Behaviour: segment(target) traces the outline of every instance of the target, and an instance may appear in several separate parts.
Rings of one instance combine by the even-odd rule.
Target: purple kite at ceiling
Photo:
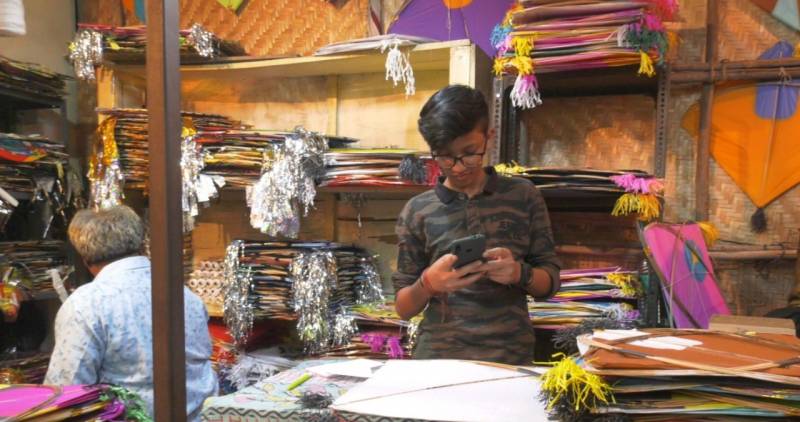
[[[406,0],[394,17],[387,32],[396,34],[420,36],[445,41],[463,39],[469,39],[480,47],[489,57],[493,57],[495,50],[490,41],[490,36],[495,25],[502,21],[509,8],[517,2],[513,0]]]

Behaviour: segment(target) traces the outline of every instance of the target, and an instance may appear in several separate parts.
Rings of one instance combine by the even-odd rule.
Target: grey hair
[[[68,229],[69,239],[77,251],[88,264],[93,264],[109,262],[127,256],[141,253],[144,236],[144,228],[141,218],[129,207],[121,205],[95,211],[85,209],[76,213],[71,222]]]

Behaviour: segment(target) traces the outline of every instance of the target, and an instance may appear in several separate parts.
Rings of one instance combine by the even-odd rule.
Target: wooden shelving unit
[[[377,51],[333,56],[266,59],[249,58],[245,61],[180,66],[182,110],[222,114],[264,130],[290,130],[299,125],[306,129],[326,134],[356,138],[360,147],[390,147],[427,150],[426,144],[418,133],[416,124],[420,108],[433,92],[453,82],[480,88],[489,99],[491,80],[489,59],[479,48],[465,40],[421,44],[409,51],[416,81],[416,94],[407,97],[401,85],[395,86],[385,78],[385,55]],[[322,239],[356,244],[379,255],[379,267],[387,289],[396,259],[396,241],[394,230],[397,215],[410,197],[430,188],[426,187],[348,187],[318,187],[316,207],[301,224],[301,239]],[[226,245],[235,238],[262,239],[267,238],[249,226],[249,213],[242,190],[223,189],[220,198],[201,211],[192,235],[194,263],[211,258],[223,258]],[[98,107],[142,107],[145,103],[145,68],[141,65],[107,63],[99,73],[97,88]],[[357,194],[366,199],[362,204],[354,204],[347,198]],[[209,307],[210,315],[221,316],[221,308]]]

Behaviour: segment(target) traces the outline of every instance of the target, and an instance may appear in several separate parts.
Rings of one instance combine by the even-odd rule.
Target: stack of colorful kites
[[[309,354],[317,354],[349,342],[356,329],[350,310],[356,304],[383,302],[380,278],[371,255],[361,248],[326,242],[269,242],[236,240],[229,245],[225,265],[227,288],[224,301],[224,317],[226,325],[237,344],[243,344],[252,329],[254,321],[265,319],[297,320],[297,332]]]
[[[612,211],[613,216],[623,216],[636,213],[641,221],[650,221],[659,217],[661,212],[661,196],[664,190],[664,186],[662,181],[645,172],[637,170],[616,171],[587,169],[524,167],[514,164],[498,164],[494,167],[498,173],[509,176],[516,176],[526,178],[535,184],[546,196],[554,191],[575,193],[608,194],[612,195],[617,199]]]
[[[39,294],[53,290],[54,278],[65,279],[72,271],[72,267],[66,265],[65,246],[63,241],[53,240],[45,241],[18,241],[0,242],[0,284],[20,289],[29,294]]]
[[[649,329],[601,330],[578,337],[581,359],[564,358],[542,377],[542,398],[556,418],[567,421],[626,420],[667,421],[794,420],[800,415],[800,365],[797,358],[800,342],[794,335],[764,334],[760,333],[740,334],[703,330]]]
[[[39,384],[43,382],[50,362],[50,353],[40,353],[36,352],[31,354],[6,356],[0,354],[0,384]]]
[[[51,71],[37,64],[22,62],[0,56],[0,88],[17,92],[45,98],[52,101],[62,99],[65,94],[65,81],[67,77]]]
[[[662,64],[667,52],[669,43],[663,21],[674,18],[678,8],[677,0],[606,1],[600,0],[575,1],[561,0],[519,0],[493,32],[492,43],[497,50],[494,67],[496,75],[511,74],[517,77],[511,93],[512,105],[526,109],[533,108],[542,103],[536,74],[640,64],[638,73],[648,76],[655,76],[654,64]]]
[[[114,27],[106,25],[80,24],[73,41],[69,46],[69,58],[75,67],[75,72],[79,79],[91,81],[95,79],[95,67],[101,65],[104,60],[121,63],[131,62],[138,63],[144,62],[147,39],[147,26]],[[194,24],[190,29],[181,30],[179,34],[181,62],[188,63],[207,62],[219,57],[240,56],[246,55],[245,50],[237,43],[221,39],[198,24]]]
[[[395,311],[393,302],[371,305],[360,305],[353,308],[353,314],[358,328],[357,332],[351,339],[350,343],[342,346],[330,349],[324,356],[329,357],[364,358],[375,359],[399,359],[411,357],[413,344],[412,337],[422,316],[418,316],[410,321],[403,320]]]
[[[619,268],[598,268],[594,269],[562,270],[560,274],[561,280],[561,288],[552,298],[542,302],[529,299],[529,311],[532,322],[539,328],[559,330],[577,326],[589,327],[608,326],[631,326],[639,317],[637,302],[641,293],[635,272],[623,271]]]
[[[13,384],[11,385],[0,385],[0,420],[20,421],[96,420],[101,421],[124,420],[151,420],[140,398],[134,394],[122,388],[103,385],[91,385],[51,386],[45,385]]]
[[[319,185],[332,187],[341,186],[398,186],[431,185],[435,184],[440,172],[438,167],[430,156],[421,156],[412,150],[377,148],[373,149],[362,148],[332,149],[325,154],[325,173]]]

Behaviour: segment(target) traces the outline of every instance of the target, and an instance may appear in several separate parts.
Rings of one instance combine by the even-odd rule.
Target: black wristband
[[[532,272],[533,269],[531,265],[526,262],[522,261],[520,264],[520,278],[518,282],[519,287],[526,291],[531,278]]]

